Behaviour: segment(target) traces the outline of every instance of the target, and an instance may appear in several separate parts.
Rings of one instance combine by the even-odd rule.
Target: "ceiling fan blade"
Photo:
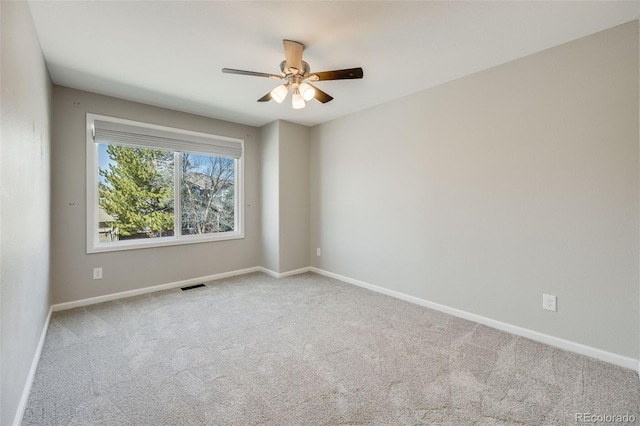
[[[314,94],[315,99],[316,99],[322,103],[326,103],[334,99],[333,98],[333,97],[321,90],[315,86],[309,84],[315,91],[315,96]]]
[[[262,97],[263,98],[258,99],[258,102],[267,102],[271,100],[272,99],[271,92],[268,92],[267,94]]]
[[[295,74],[302,71],[302,57],[304,46],[303,44],[290,40],[283,40],[283,42],[287,67]],[[293,70],[297,70],[297,72]]]
[[[354,68],[311,73],[311,75],[307,78],[312,81],[342,80],[343,79],[359,79],[363,78],[363,69],[359,67],[358,68]]]
[[[223,68],[222,71],[224,73],[235,74],[251,76],[255,76],[273,78],[278,80],[282,79],[282,76],[278,75],[258,72],[249,71],[233,69],[225,68]]]

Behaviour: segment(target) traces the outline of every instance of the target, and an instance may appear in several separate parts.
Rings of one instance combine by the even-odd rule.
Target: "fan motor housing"
[[[286,59],[280,63],[280,67],[281,71],[285,76],[288,81],[291,76],[300,76],[303,80],[309,75],[310,69],[309,64],[302,60],[302,70],[297,70],[297,72],[292,72],[294,71],[287,66]]]

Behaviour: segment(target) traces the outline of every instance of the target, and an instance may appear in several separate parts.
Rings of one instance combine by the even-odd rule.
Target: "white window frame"
[[[179,245],[238,239],[244,239],[244,140],[240,139],[186,130],[91,113],[87,113],[86,118],[86,232],[87,254],[96,253]],[[235,220],[234,231],[203,234],[181,235],[181,218],[180,203],[176,201],[174,212],[174,236],[134,240],[125,240],[114,242],[99,242],[98,173],[98,144],[94,142],[93,133],[93,126],[95,120],[112,122],[200,137],[237,142],[242,145],[242,154],[239,159],[235,159],[234,183],[235,205]],[[180,194],[180,171],[176,161],[174,169],[174,194]],[[179,153],[175,152],[176,160]],[[174,198],[179,200],[179,195]]]

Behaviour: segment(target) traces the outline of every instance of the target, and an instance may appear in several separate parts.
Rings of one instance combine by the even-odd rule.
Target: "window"
[[[87,114],[87,253],[243,238],[242,207],[243,190],[242,173],[244,141],[236,139],[91,114]]]

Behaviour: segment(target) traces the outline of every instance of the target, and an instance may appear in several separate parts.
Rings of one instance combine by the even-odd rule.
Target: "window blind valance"
[[[218,156],[239,159],[242,155],[242,145],[240,141],[227,140],[220,138],[200,136],[186,133],[182,133],[113,122],[94,120],[94,142],[99,143],[135,146],[141,147]]]

